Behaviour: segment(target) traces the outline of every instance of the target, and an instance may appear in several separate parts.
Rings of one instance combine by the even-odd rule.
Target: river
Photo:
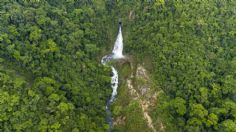
[[[112,130],[113,124],[112,118],[112,114],[110,108],[111,104],[113,103],[116,98],[118,85],[119,83],[118,76],[118,72],[112,65],[111,67],[112,71],[111,84],[112,92],[111,96],[107,102],[106,107],[107,117],[107,121],[109,125],[109,132],[113,131]],[[123,38],[121,28],[121,22],[119,22],[119,29],[117,37],[115,42],[114,47],[111,54],[105,55],[106,56],[102,57],[101,62],[103,65],[106,65],[106,63],[112,60],[119,59],[120,59],[124,58],[123,51]]]

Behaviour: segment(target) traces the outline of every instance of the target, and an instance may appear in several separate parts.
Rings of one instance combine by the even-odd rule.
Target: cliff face
[[[157,104],[157,98],[160,92],[161,91],[156,91],[155,86],[153,85],[151,77],[149,73],[145,68],[144,65],[139,64],[135,64],[135,63],[130,57],[125,60],[121,61],[116,65],[121,68],[119,68],[121,76],[120,77],[121,82],[120,86],[118,90],[118,94],[116,102],[113,104],[114,122],[114,130],[118,129],[119,130],[125,129],[131,131],[154,131],[152,132],[161,131],[165,131],[165,129],[162,123],[156,124],[152,123],[155,122],[152,118],[150,113],[152,108],[154,108]],[[143,127],[138,127],[140,128],[135,129],[132,127],[136,127],[137,124],[142,124]],[[129,123],[132,119],[133,124]],[[131,110],[129,109],[133,109],[133,111]]]
[[[143,66],[139,65],[138,66],[136,70],[135,76],[132,74],[127,80],[127,86],[129,90],[130,94],[133,98],[133,99],[138,101],[140,106],[142,110],[143,116],[149,128],[152,129],[153,132],[156,132],[157,131],[153,124],[152,118],[150,117],[149,113],[149,109],[150,107],[155,105],[158,93],[154,91],[151,89],[152,85],[152,83],[150,80],[150,78],[146,70]],[[163,127],[162,130],[164,130]]]

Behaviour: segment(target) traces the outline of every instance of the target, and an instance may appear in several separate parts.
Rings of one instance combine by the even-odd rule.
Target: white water
[[[119,59],[124,58],[123,53],[123,39],[121,30],[121,26],[120,25],[118,35],[114,45],[113,52],[112,50],[113,55],[113,59]]]
[[[112,90],[113,88],[112,95],[110,100],[111,104],[114,100],[116,95],[117,95],[118,81],[118,73],[116,69],[112,66],[112,71],[113,75],[111,79],[111,84]]]
[[[119,27],[119,30],[117,38],[115,42],[113,50],[112,49],[112,54],[106,55],[102,58],[101,63],[104,65],[109,61],[113,59],[120,59],[124,58],[123,51],[123,39],[121,29],[121,24]],[[109,131],[111,131],[112,127],[112,117],[111,113],[110,108],[111,103],[115,100],[117,94],[118,82],[119,82],[118,79],[118,73],[116,69],[112,66],[111,65],[113,75],[112,75],[111,79],[111,83],[112,91],[111,97],[107,103],[106,108],[106,110],[108,115],[107,120],[109,124]]]
[[[116,40],[114,46],[112,53],[112,54],[107,55],[102,58],[101,63],[105,65],[107,62],[113,59],[120,59],[124,58],[123,51],[123,39],[121,30],[121,26],[120,25],[118,35]],[[112,95],[110,99],[110,102],[113,102],[115,98],[116,94],[117,96],[118,80],[118,73],[116,69],[112,66],[111,65],[113,75],[111,79],[111,86],[113,90]]]

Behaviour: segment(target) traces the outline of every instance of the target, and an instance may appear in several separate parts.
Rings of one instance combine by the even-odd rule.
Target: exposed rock
[[[133,100],[138,100],[142,109],[144,117],[147,122],[148,127],[152,129],[153,132],[156,132],[157,130],[154,126],[152,120],[152,119],[149,115],[149,107],[154,105],[156,101],[156,99],[158,95],[158,93],[152,91],[151,88],[152,85],[149,77],[147,72],[145,68],[139,65],[137,68],[135,75],[131,74],[130,78],[127,79],[127,83],[130,94],[133,98]],[[132,81],[134,79],[135,79],[143,82],[136,82],[136,85],[134,85]],[[160,129],[164,130],[164,127],[160,128]],[[137,87],[134,87],[135,86]]]
[[[139,78],[145,79],[147,82],[149,79],[149,75],[148,77],[147,72],[145,68],[139,65],[137,68],[136,73],[136,77]]]
[[[134,11],[132,9],[129,13],[129,18],[128,16],[129,20],[135,19],[134,18]]]
[[[125,123],[126,117],[124,116],[120,116],[116,118],[115,117],[113,124],[114,125],[120,125]]]

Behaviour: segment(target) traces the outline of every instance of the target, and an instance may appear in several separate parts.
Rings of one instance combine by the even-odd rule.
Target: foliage
[[[234,131],[235,119],[234,109],[236,104],[235,95],[236,84],[235,63],[236,49],[235,45],[236,39],[235,29],[236,15],[235,13],[236,1],[200,1],[196,0],[188,1],[160,0],[151,0],[136,2],[119,1],[119,5],[117,4],[121,14],[132,14],[126,18],[128,31],[126,40],[126,50],[132,53],[141,62],[145,62],[145,57],[148,56],[152,58],[153,69],[155,78],[155,83],[159,85],[165,93],[159,99],[157,106],[153,112],[153,116],[160,116],[169,119],[164,119],[167,127],[178,128],[178,131]],[[122,10],[123,7],[128,5],[128,10]],[[158,120],[157,117],[152,118]]]
[[[117,18],[122,18],[125,52],[133,55],[141,63],[150,60],[153,68],[151,72],[154,77],[154,83],[160,86],[165,93],[158,98],[158,103],[152,114],[155,123],[162,120],[169,131],[235,131],[236,113],[236,31],[236,14],[235,10],[236,1],[230,0],[201,1],[197,0],[188,1],[182,0],[144,0],[140,1],[128,0],[69,0],[65,1],[59,0],[55,1],[51,0],[1,0],[0,5],[0,62],[5,69],[0,71],[0,131],[104,131],[108,129],[106,121],[105,105],[111,91],[110,86],[109,67],[103,67],[100,63],[101,54],[109,50],[115,38]],[[145,129],[145,125],[140,115],[131,114],[126,125],[117,127],[117,131]],[[133,112],[141,112],[136,103],[132,103],[126,110],[123,105],[113,106],[115,116],[122,114],[128,115]],[[126,77],[130,70],[127,66],[122,72]],[[127,104],[128,97],[122,104]],[[125,98],[125,93],[119,95]],[[141,126],[136,128],[135,123]],[[157,116],[166,119],[158,119]]]
[[[107,43],[107,39],[99,39],[107,32],[100,33],[103,31],[99,25],[104,20],[98,18],[102,12],[102,8],[103,2],[75,1],[59,1],[55,2],[50,0],[31,1],[17,1],[5,0],[0,2],[0,50],[1,62],[4,68],[11,64],[13,68],[7,68],[4,70],[14,70],[13,74],[2,71],[0,73],[0,101],[0,131],[106,131],[108,128],[105,119],[106,115],[105,110],[106,101],[110,94],[109,75],[109,70],[101,65],[97,59],[100,50],[98,46],[102,47]],[[19,79],[17,74],[22,71],[31,73],[29,79]],[[21,77],[27,76],[22,72]]]

